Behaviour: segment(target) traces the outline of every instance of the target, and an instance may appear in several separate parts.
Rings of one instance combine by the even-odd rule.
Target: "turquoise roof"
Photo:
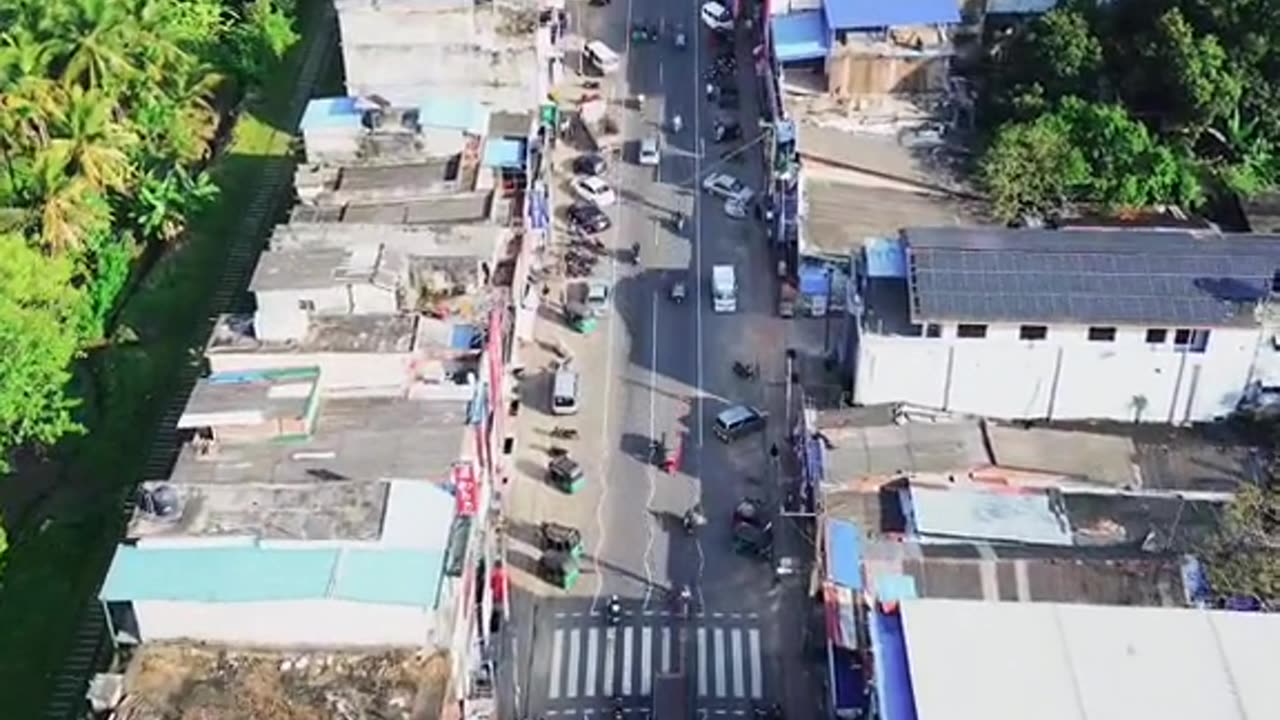
[[[335,548],[317,549],[264,548],[257,545],[173,548],[144,548],[121,545],[117,550],[98,597],[105,601],[134,601],[157,600],[214,603],[297,600],[330,598],[361,602],[435,607],[444,561],[443,551]]]
[[[334,598],[358,602],[401,605],[424,605],[435,607],[443,567],[444,551],[397,550],[389,549],[346,549],[343,554],[331,594]]]
[[[332,98],[314,98],[309,101],[300,122],[300,129],[304,131],[319,129],[360,128],[362,120],[362,113],[356,109],[356,98],[346,97],[334,97]]]
[[[489,112],[487,107],[473,99],[433,98],[422,101],[419,105],[419,123],[426,128],[440,128],[464,131],[477,135],[487,135]]]
[[[496,168],[519,168],[524,165],[525,141],[516,139],[498,138],[491,138],[486,143],[482,163],[485,167]]]

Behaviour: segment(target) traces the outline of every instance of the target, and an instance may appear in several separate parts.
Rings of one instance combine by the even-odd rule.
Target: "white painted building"
[[[1258,320],[1270,301],[1274,273],[1280,269],[1280,236],[1238,235],[1176,231],[1012,230],[997,228],[907,229],[886,258],[884,243],[859,254],[857,282],[850,287],[847,341],[841,351],[852,380],[854,404],[899,402],[1005,419],[1104,419],[1178,424],[1212,420],[1231,413],[1250,389],[1280,385],[1280,344],[1276,339],[1277,325]]]

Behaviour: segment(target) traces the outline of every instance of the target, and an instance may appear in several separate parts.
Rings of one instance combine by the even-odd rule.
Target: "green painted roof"
[[[210,603],[224,603],[332,598],[360,602],[435,607],[443,564],[443,552],[434,551],[386,549],[297,549],[263,548],[256,545],[173,548],[150,548],[120,545],[117,550],[98,597],[105,601],[132,601],[161,600]]]

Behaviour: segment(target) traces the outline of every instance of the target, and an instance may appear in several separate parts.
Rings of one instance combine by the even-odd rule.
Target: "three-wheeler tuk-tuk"
[[[575,494],[580,491],[585,484],[585,476],[580,464],[566,454],[552,458],[548,464],[548,478],[551,483],[568,494]]]
[[[569,590],[573,588],[579,577],[581,571],[577,561],[570,554],[552,551],[543,554],[539,561],[539,574],[548,582],[563,590]]]
[[[558,523],[552,522],[542,522],[539,527],[539,534],[542,546],[545,550],[567,554],[574,558],[579,558],[583,555],[585,550],[580,531],[576,528]]]

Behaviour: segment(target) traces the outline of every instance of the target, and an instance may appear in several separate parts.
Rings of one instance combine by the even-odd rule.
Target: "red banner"
[[[457,514],[466,517],[475,516],[478,510],[479,487],[474,466],[470,462],[465,463],[458,463],[453,466],[452,473]]]

